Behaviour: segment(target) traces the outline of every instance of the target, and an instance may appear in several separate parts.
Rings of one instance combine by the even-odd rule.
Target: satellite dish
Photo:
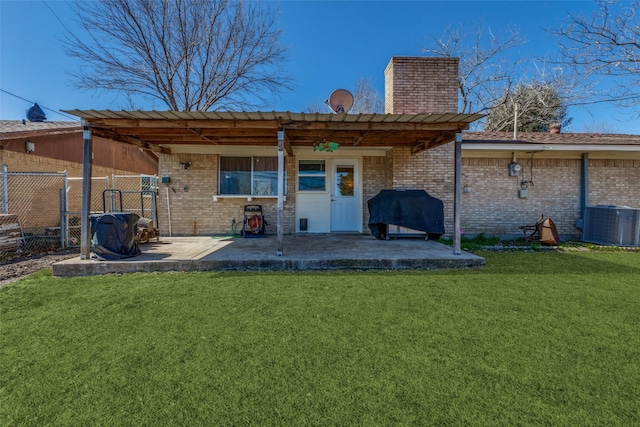
[[[36,102],[32,107],[28,109],[26,113],[27,117],[28,120],[32,122],[42,122],[47,119],[46,118],[45,114],[41,108]]]
[[[339,113],[346,113],[350,110],[353,105],[354,99],[353,95],[348,91],[344,89],[337,89],[332,92],[327,102],[329,106],[334,112]]]

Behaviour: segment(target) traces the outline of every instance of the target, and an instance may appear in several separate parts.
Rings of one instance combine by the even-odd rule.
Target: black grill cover
[[[367,202],[370,215],[368,224],[373,236],[379,239],[386,239],[387,225],[398,225],[427,233],[430,239],[438,239],[444,232],[444,210],[442,201],[431,196],[425,190],[383,190]]]
[[[107,260],[113,260],[127,258],[137,256],[141,254],[138,243],[136,239],[137,229],[137,223],[140,217],[136,214],[132,213],[125,213],[117,212],[92,215],[90,217],[91,232],[93,243],[93,251],[97,258]]]

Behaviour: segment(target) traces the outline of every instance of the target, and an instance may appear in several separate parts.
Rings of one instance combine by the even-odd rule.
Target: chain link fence
[[[4,165],[0,174],[0,262],[35,254],[80,247],[81,210],[83,179],[68,177],[66,172],[57,173],[23,172],[9,172]],[[90,209],[92,213],[114,212],[131,212],[150,219],[157,229],[157,209],[156,198],[158,187],[158,176],[141,175],[92,177],[91,192],[91,205]]]
[[[65,187],[66,173],[36,173],[20,172],[10,173],[3,168],[0,178],[0,245],[0,260],[9,257],[26,253],[45,252],[58,249],[62,247],[60,232],[60,219],[63,214],[61,209],[60,190]]]

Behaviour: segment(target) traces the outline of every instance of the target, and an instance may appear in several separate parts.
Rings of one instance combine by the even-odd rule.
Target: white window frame
[[[327,172],[327,168],[328,162],[326,159],[308,158],[298,159],[297,166],[298,181],[297,184],[297,192],[302,193],[324,193],[328,192]],[[300,177],[313,177],[317,178],[322,177],[324,178],[324,190],[300,190]],[[324,169],[323,173],[304,173],[300,171],[300,162],[307,161],[324,162]]]

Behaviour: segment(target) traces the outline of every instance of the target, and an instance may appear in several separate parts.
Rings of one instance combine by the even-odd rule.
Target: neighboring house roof
[[[32,122],[24,120],[0,120],[0,140],[29,137],[34,136],[70,133],[79,132],[82,130],[80,122],[53,121],[51,122]]]
[[[85,119],[94,134],[146,148],[170,153],[173,147],[180,145],[245,145],[272,146],[277,144],[276,134],[278,130],[285,130],[285,145],[289,145],[287,151],[291,154],[290,146],[310,146],[320,141],[335,141],[344,146],[359,147],[408,146],[415,152],[436,147],[454,140],[456,133],[469,128],[469,124],[484,116],[479,114],[336,114],[277,112],[209,112],[70,110],[65,112]]]

